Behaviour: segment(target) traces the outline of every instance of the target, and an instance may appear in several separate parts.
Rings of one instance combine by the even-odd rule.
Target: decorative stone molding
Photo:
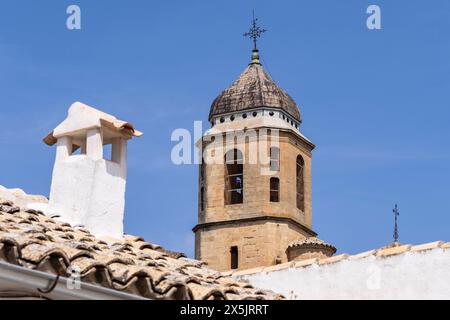
[[[288,261],[298,261],[310,259],[321,259],[330,257],[336,252],[336,248],[334,246],[314,237],[310,237],[302,240],[297,240],[290,243],[286,251],[288,257]]]

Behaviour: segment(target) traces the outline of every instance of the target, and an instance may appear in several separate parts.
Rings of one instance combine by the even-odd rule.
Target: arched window
[[[304,162],[303,158],[299,155],[297,158],[296,163],[296,192],[297,192],[296,196],[297,208],[304,212],[305,207],[304,202]]]
[[[271,147],[270,150],[270,170],[273,171],[279,171],[280,169],[280,153],[279,148],[275,147]]]
[[[200,181],[202,184],[205,180],[206,174],[205,174],[206,169],[206,165],[203,159],[202,158],[202,162],[200,166]]]
[[[200,186],[200,197],[199,201],[200,207],[200,211],[203,212],[206,208],[206,164],[203,158],[202,157],[202,162],[200,165],[200,182],[199,180]]]
[[[243,188],[244,184],[243,177],[243,156],[241,151],[235,149],[227,152],[225,156],[225,203],[226,205],[243,203]]]
[[[205,187],[201,187],[200,194],[200,210],[203,211],[206,209],[206,191]]]
[[[238,269],[239,265],[238,248],[237,246],[234,246],[230,248],[230,259],[231,257],[230,265],[231,269]]]
[[[270,179],[270,202],[279,202],[279,178],[274,177]]]

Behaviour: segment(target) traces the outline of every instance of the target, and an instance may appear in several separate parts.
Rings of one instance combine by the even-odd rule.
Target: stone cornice
[[[304,225],[290,218],[285,217],[265,216],[260,216],[258,217],[243,218],[241,219],[227,220],[197,224],[192,230],[193,232],[197,232],[198,230],[210,227],[229,225],[240,224],[248,222],[253,222],[268,221],[286,223],[291,224],[301,229],[313,237],[317,236],[316,232]]]
[[[279,130],[280,133],[283,133],[288,134],[294,137],[294,139],[299,141],[305,145],[306,146],[310,148],[310,151],[314,150],[316,146],[310,141],[303,137],[293,130],[291,129],[280,128],[274,127],[265,126],[262,126],[253,128],[250,129],[257,130],[263,129],[272,130]],[[205,136],[206,137],[213,137],[219,135],[225,136],[227,132],[221,132],[219,133],[205,134],[202,138],[197,141],[196,144],[198,146],[202,144],[204,148],[207,144],[211,143],[211,141],[204,141]],[[231,130],[236,132],[240,132],[240,131],[244,132],[248,129],[240,129],[238,130]],[[225,144],[225,139],[224,142]]]

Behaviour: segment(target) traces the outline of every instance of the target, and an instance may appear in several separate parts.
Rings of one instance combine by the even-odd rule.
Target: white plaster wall
[[[97,161],[91,196],[92,201],[89,202],[88,214],[85,225],[93,234],[100,237],[105,236],[113,237],[119,239],[123,237],[123,225],[125,205],[126,175],[125,169],[118,164],[110,161],[102,160]]]
[[[290,299],[424,299],[450,299],[450,249],[434,249],[429,251],[417,252],[411,252],[384,258],[372,256],[357,260],[345,260],[334,264],[324,265],[312,265],[304,268],[290,269],[267,273],[260,273],[242,277],[248,280],[256,287],[269,289],[281,294]]]
[[[72,155],[61,161],[56,161],[54,166],[48,213],[60,215],[62,220],[73,225],[83,225],[92,233],[97,236],[106,236],[119,238],[123,237],[123,219],[125,202],[126,168],[116,163],[102,159],[94,160],[85,155]]]

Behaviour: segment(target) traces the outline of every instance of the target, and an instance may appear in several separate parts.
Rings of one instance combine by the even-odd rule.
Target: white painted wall
[[[123,237],[123,227],[127,166],[127,141],[130,137],[120,132],[120,127],[124,122],[91,107],[76,102],[69,109],[68,117],[53,131],[53,135],[57,140],[56,154],[47,214],[60,216],[61,220],[75,226],[83,226],[93,234],[99,237],[106,237],[119,239]],[[111,161],[104,157],[104,146],[107,142],[112,144]],[[74,144],[81,145],[81,154],[72,154]],[[105,120],[111,123],[118,123],[117,127],[112,128],[103,124]]]
[[[281,294],[290,299],[439,299],[450,299],[450,249],[434,249],[421,252],[410,252],[384,258],[372,256],[357,260],[345,260],[334,264],[324,265],[312,265],[307,267],[243,276],[243,278],[248,280],[256,287],[269,289]]]
[[[55,162],[52,181],[48,213],[60,215],[62,220],[74,226],[82,225],[95,235],[99,237],[106,236],[120,239],[123,235],[123,222],[125,203],[126,175],[126,169],[115,163],[102,159],[94,160],[85,155],[74,155],[68,157],[64,160]]]

